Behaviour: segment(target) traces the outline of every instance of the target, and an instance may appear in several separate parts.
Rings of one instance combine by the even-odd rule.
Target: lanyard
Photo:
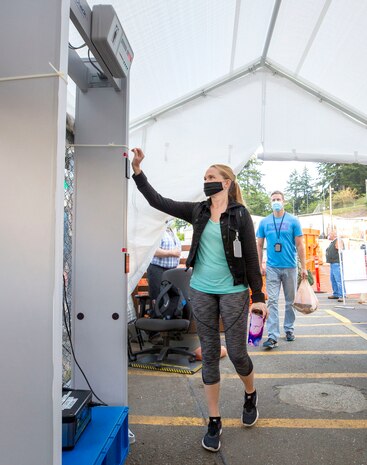
[[[282,219],[280,223],[279,232],[277,229],[274,215],[273,213],[273,218],[274,226],[278,240],[279,242],[280,238],[280,234],[282,225],[286,212],[285,211],[282,217]]]

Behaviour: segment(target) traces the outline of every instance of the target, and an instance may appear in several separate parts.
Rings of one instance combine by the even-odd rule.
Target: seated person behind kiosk
[[[180,262],[181,250],[181,243],[177,236],[171,227],[172,221],[168,221],[166,229],[162,238],[158,249],[157,249],[149,266],[147,272],[149,290],[149,294],[151,301],[151,308],[154,308],[155,301],[159,295],[163,272],[169,269],[177,268]],[[149,341],[153,343],[158,343],[160,334],[157,332],[152,332],[149,336]]]

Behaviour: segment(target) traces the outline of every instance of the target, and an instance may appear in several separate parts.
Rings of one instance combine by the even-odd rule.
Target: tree
[[[286,210],[291,211],[296,214],[308,213],[314,209],[309,207],[310,205],[316,197],[315,189],[316,189],[314,180],[311,176],[308,168],[305,165],[301,174],[295,169],[293,170],[289,177],[285,191],[288,202],[286,205]]]
[[[367,178],[367,165],[363,165],[355,163],[351,164],[343,164],[319,163],[317,167],[319,177],[318,180],[318,184],[324,193],[330,184],[331,184],[335,192],[348,188],[355,189],[358,196],[365,194],[365,181]]]
[[[357,193],[357,197],[365,194],[366,187],[365,182],[367,178],[367,165],[355,164],[345,164],[341,165],[340,174],[341,172],[341,182],[343,189],[349,188],[354,189]]]
[[[288,179],[287,184],[285,191],[287,203],[286,208],[287,211],[291,210],[295,214],[301,213],[302,195],[301,185],[301,181],[300,176],[295,168],[291,173]]]
[[[263,162],[253,157],[246,164],[242,170],[237,176],[237,180],[241,188],[246,205],[251,214],[262,216],[265,216],[270,213],[271,209],[268,195],[265,188],[262,183],[262,178],[263,174],[261,173],[260,168]]]
[[[339,165],[334,163],[318,163],[317,167],[318,175],[318,185],[324,194],[327,190],[329,185],[333,182],[333,187],[336,191],[338,189],[340,182]]]
[[[183,220],[180,218],[175,218],[174,223],[174,228],[176,229],[179,234],[182,228],[183,230],[189,226],[189,223],[184,220]]]
[[[312,178],[306,166],[305,166],[302,173],[299,177],[300,185],[299,189],[302,197],[301,208],[302,212],[309,213],[309,203],[313,200],[314,196],[314,189],[313,185]]]
[[[350,189],[348,186],[348,188],[341,190],[337,192],[333,195],[333,203],[335,207],[342,206],[344,207],[348,205],[352,205],[355,199],[358,195],[357,196],[357,191],[354,189]]]

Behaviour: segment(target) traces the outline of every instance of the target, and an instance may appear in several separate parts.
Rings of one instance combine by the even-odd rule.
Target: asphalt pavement
[[[129,388],[130,428],[135,436],[135,443],[131,445],[127,465],[157,464],[162,465],[221,465],[306,465],[315,463],[319,465],[367,465],[367,305],[360,305],[356,299],[347,299],[346,304],[328,300],[326,294],[318,294],[320,305],[315,313],[308,315],[297,313],[295,332],[296,340],[288,343],[282,334],[278,348],[268,351],[259,346],[250,350],[256,373],[256,384],[259,400],[260,418],[253,428],[243,428],[240,422],[243,400],[243,388],[227,356],[221,360],[222,385],[221,390],[221,413],[223,421],[223,433],[221,437],[221,450],[216,454],[202,449],[201,440],[206,431],[207,411],[201,379],[201,370],[192,375],[129,368]],[[197,344],[194,336],[190,336],[190,344]],[[280,308],[282,323],[284,312],[284,304]]]

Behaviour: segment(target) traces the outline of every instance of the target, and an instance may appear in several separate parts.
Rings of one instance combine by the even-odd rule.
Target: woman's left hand
[[[269,314],[268,308],[267,307],[265,303],[259,302],[257,302],[252,304],[251,305],[249,310],[251,314],[254,310],[258,310],[262,312],[262,315],[265,321],[268,318]]]

